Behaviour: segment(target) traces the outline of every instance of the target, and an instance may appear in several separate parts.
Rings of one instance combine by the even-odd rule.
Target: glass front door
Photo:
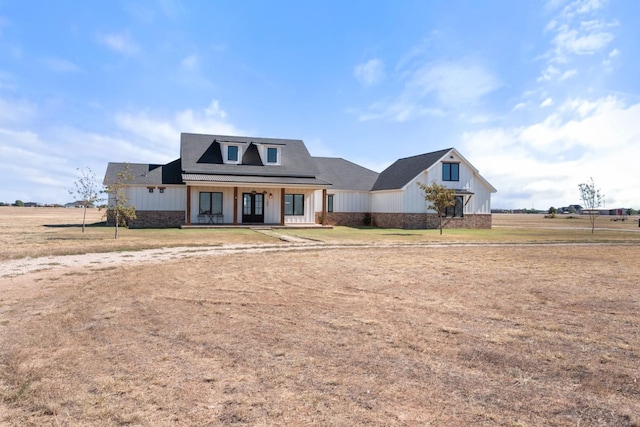
[[[242,223],[264,223],[264,193],[243,193],[243,210]]]

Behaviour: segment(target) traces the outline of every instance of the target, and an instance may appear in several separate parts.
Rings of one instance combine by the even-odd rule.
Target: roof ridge
[[[269,137],[261,137],[251,136],[233,135],[211,134],[205,133],[185,132],[181,132],[181,135],[190,135],[201,136],[212,137],[216,139],[227,138],[233,138],[229,141],[223,140],[225,142],[229,142],[235,139],[258,140],[272,140],[295,141],[303,141],[300,139],[289,138]]]
[[[434,151],[420,154],[406,157],[397,159],[397,161],[402,160],[410,159],[423,156],[432,155],[441,152],[446,152],[451,150],[455,148],[454,147],[450,147],[450,148],[439,150]]]

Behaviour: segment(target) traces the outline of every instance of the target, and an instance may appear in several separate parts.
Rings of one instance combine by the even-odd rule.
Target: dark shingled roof
[[[420,155],[399,159],[382,172],[380,174],[371,191],[398,189],[403,187],[422,172],[429,168],[449,152],[452,148],[445,149]]]
[[[183,184],[181,176],[181,163],[179,158],[165,165],[147,164],[129,163],[131,174],[134,180],[127,182],[131,184],[150,185],[177,184]],[[126,163],[117,163],[109,162],[103,183],[107,185],[116,181],[118,174],[124,170]]]
[[[196,181],[203,182],[228,183],[274,184],[283,185],[287,184],[292,185],[318,185],[325,186],[329,183],[312,177],[289,177],[267,176],[259,176],[225,175],[203,174],[183,174],[183,180],[190,182]]]
[[[299,140],[213,135],[181,133],[181,150],[182,168],[185,174],[215,174],[220,175],[229,174],[247,176],[315,177],[318,172],[316,166],[303,142]],[[263,165],[260,159],[257,148],[261,143],[282,146],[281,161],[280,165]],[[230,142],[244,146],[242,164],[223,164],[220,142]]]
[[[321,180],[331,183],[329,189],[343,190],[366,191],[370,191],[375,182],[378,177],[378,173],[341,158],[312,157],[320,172],[318,176]]]

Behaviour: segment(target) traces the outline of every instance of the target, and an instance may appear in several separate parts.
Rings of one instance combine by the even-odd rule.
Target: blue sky
[[[342,157],[380,172],[396,159],[455,146],[497,190],[492,203],[494,208],[544,208],[579,203],[578,184],[592,178],[605,195],[606,207],[640,207],[638,165],[640,157],[640,2],[633,0],[469,1],[194,1],[165,0],[123,1],[0,1],[0,201],[68,202],[79,168],[91,167],[101,181],[108,161],[164,163],[179,157],[179,132],[207,133],[303,139],[312,155]]]

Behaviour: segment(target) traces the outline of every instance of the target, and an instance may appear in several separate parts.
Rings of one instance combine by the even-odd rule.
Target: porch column
[[[327,191],[325,187],[322,191],[322,219],[321,223],[322,225],[326,225],[327,204]]]
[[[281,188],[280,207],[280,225],[283,226],[285,225],[285,188]]]
[[[238,225],[238,187],[234,187],[234,194],[233,219],[233,225]]]
[[[186,209],[186,223],[187,225],[191,225],[191,186],[187,185]]]

